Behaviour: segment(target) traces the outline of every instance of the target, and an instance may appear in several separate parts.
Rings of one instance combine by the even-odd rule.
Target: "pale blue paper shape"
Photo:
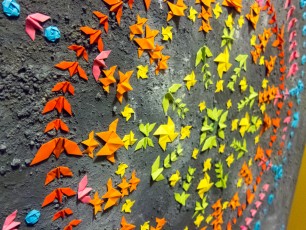
[[[53,42],[54,42],[60,38],[61,36],[60,30],[55,26],[51,26],[47,27],[44,31],[44,35],[48,41]]]
[[[41,215],[39,211],[34,209],[35,210],[30,211],[25,218],[25,221],[27,225],[35,225],[38,221],[40,217],[40,215]]]
[[[8,16],[9,17],[18,17],[20,14],[20,5],[14,0],[3,0],[2,5],[4,14]]]

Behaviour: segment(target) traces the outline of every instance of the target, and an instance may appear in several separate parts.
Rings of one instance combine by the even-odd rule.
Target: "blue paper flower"
[[[306,0],[300,0],[300,7],[303,8],[306,6]]]
[[[40,213],[39,211],[34,209],[35,210],[30,211],[25,218],[25,221],[27,225],[33,225],[37,223],[39,219],[41,214]]]
[[[54,26],[51,26],[47,27],[44,31],[44,35],[48,41],[53,42],[54,42],[61,37],[61,36],[60,32],[58,28]]]
[[[263,214],[266,215],[267,215],[268,211],[268,209],[266,208],[263,209]]]
[[[290,150],[292,146],[292,142],[288,142],[287,146],[287,150]]]
[[[304,89],[304,85],[302,81],[300,80],[298,80],[297,86],[292,88],[292,89],[289,90],[289,93],[291,96],[295,96],[297,98],[297,102],[299,105],[300,101],[300,95]]]
[[[304,25],[302,31],[302,35],[305,36],[306,36],[306,25]]]
[[[274,199],[274,195],[272,194],[271,193],[268,197],[268,204],[271,205],[272,204]]]
[[[293,119],[291,125],[292,128],[297,128],[299,123],[299,112],[295,112],[293,115]]]
[[[278,164],[280,165],[273,165],[272,168],[272,172],[275,174],[274,179],[275,181],[279,181],[283,176],[283,168],[282,164]]]
[[[14,0],[3,0],[2,5],[4,14],[8,16],[9,17],[18,17],[20,14],[20,5]]]
[[[290,138],[292,138],[294,137],[294,131],[290,131],[290,136],[289,134]]]
[[[306,55],[304,54],[301,59],[301,63],[303,66],[306,62]]]
[[[303,14],[303,20],[306,20],[306,10]]]
[[[256,230],[260,230],[261,228],[261,222],[258,220],[255,224],[253,229]]]

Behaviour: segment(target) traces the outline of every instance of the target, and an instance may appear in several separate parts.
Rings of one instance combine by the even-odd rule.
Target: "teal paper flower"
[[[30,211],[25,218],[25,221],[27,225],[33,225],[37,223],[39,219],[41,214],[40,213],[39,211],[34,209],[35,210]]]
[[[44,35],[48,41],[53,42],[54,42],[60,38],[61,36],[61,34],[58,28],[54,26],[51,26],[47,27],[44,31]]]
[[[11,17],[18,17],[20,14],[20,5],[14,0],[4,0],[2,3],[3,11],[6,16]]]

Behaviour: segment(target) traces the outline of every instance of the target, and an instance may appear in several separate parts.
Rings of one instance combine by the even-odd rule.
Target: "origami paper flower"
[[[3,12],[4,14],[9,17],[18,17],[20,14],[20,5],[14,0],[5,0],[2,2]]]
[[[35,210],[30,211],[25,218],[25,223],[26,221],[27,225],[33,225],[37,223],[39,219],[41,214],[40,213],[39,211],[34,209]]]
[[[48,41],[53,42],[54,42],[59,39],[60,39],[61,35],[60,30],[55,26],[51,26],[47,27],[44,31],[44,35]]]

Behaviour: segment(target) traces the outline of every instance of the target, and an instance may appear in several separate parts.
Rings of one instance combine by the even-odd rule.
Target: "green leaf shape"
[[[231,81],[227,84],[227,88],[231,90],[233,92],[235,92],[234,86],[235,82]]]
[[[251,121],[252,125],[250,125],[249,129],[246,131],[253,134],[254,133],[260,128],[262,124],[262,120],[258,118],[260,117],[257,116],[252,116]]]
[[[258,93],[254,91],[254,89],[251,85],[249,88],[249,92],[250,92],[249,96],[248,96],[241,100],[240,101],[237,106],[239,113],[245,106],[249,105],[250,109],[252,107],[255,101],[255,99],[258,95]]]
[[[220,110],[215,107],[214,109],[207,109],[207,113],[208,117],[214,121],[217,121],[219,117],[222,113],[223,110]]]
[[[183,191],[182,194],[176,193],[174,193],[175,200],[180,204],[183,206],[187,205],[186,204],[186,202],[188,198],[188,197],[191,195],[184,192],[186,191]]]
[[[186,179],[187,182],[190,183],[191,183],[191,182],[193,178],[193,176],[189,174],[187,174]]]
[[[149,138],[149,134],[151,133],[154,128],[156,124],[156,123],[151,124],[149,123],[145,124],[147,125],[141,124],[140,123],[139,128],[140,132],[144,134],[145,136],[144,138],[140,139],[136,145],[134,152],[135,151],[136,151],[143,148],[144,149],[146,149],[147,146],[154,147],[154,144],[151,138]]]
[[[160,181],[165,179],[163,175],[162,174],[162,173],[164,169],[162,166],[160,169],[160,156],[158,156],[154,162],[151,167],[151,176],[153,181]]]
[[[163,164],[164,166],[164,168],[171,168],[171,164],[170,155],[169,153],[164,160]]]
[[[213,82],[211,79],[208,79],[205,83],[204,87],[205,85],[205,89],[209,89],[207,88],[214,83]]]
[[[205,131],[204,134],[203,132],[200,136],[200,145],[202,145],[205,140],[207,135]]]
[[[238,67],[237,66],[234,70],[235,74],[231,76],[231,81],[228,82],[227,87],[229,89],[233,92],[235,91],[235,88],[234,87],[238,77],[240,77],[240,73],[241,69]]]
[[[248,56],[247,54],[239,54],[236,58],[235,60],[238,62],[239,62],[239,67],[245,71],[247,71],[246,63]]]
[[[189,166],[188,169],[187,173],[186,178],[184,181],[182,186],[185,192],[186,190],[186,193],[189,189],[191,185],[192,179],[194,178],[193,174],[195,173],[196,169],[197,168],[193,168]]]
[[[206,62],[206,58],[212,57],[213,55],[208,47],[204,45],[204,46],[200,48],[197,52],[195,64],[195,67],[197,67],[200,63],[202,60],[205,64]]]
[[[229,111],[225,111],[220,117],[218,124],[218,125],[220,129],[224,129],[228,126],[225,124],[227,118],[228,112]]]
[[[233,27],[231,30],[226,27],[223,30],[223,34],[221,38],[222,38],[221,45],[221,47],[226,46],[227,46],[230,51],[232,47],[232,45],[235,39],[234,38],[234,34],[235,30]]]
[[[139,140],[135,148],[135,152],[136,151],[142,148],[146,149],[146,142],[147,144],[146,138],[143,138]]]
[[[172,163],[178,160],[178,157],[183,155],[183,147],[182,149],[181,144],[178,144],[178,145],[175,150],[168,154],[164,160],[164,168],[170,168]]]
[[[208,118],[206,117],[205,116],[204,120],[201,130],[203,132],[208,132],[206,131],[212,132],[214,128],[213,127],[213,123],[209,124],[208,123]]]
[[[238,154],[237,159],[239,159],[247,152],[248,152],[247,148],[247,144],[245,139],[244,138],[242,143],[234,138],[230,146],[231,147],[235,149],[235,150]]]
[[[204,65],[202,69],[203,74],[204,72],[203,77],[203,81],[205,81],[211,78],[212,75],[211,72],[206,69],[207,68],[209,67],[208,63],[207,65]]]
[[[189,166],[188,169],[188,174],[192,176],[195,172],[196,170],[196,168],[193,168]]]
[[[186,113],[190,110],[186,107],[186,104],[181,101],[183,100],[179,98],[175,98],[173,94],[176,93],[179,88],[183,85],[179,84],[173,84],[168,90],[168,91],[164,96],[162,99],[162,104],[163,110],[166,116],[168,115],[168,110],[171,104],[174,111],[175,109],[177,113],[180,118],[184,119],[186,117]]]
[[[221,188],[223,189],[227,188],[227,186],[228,174],[224,175],[223,166],[222,162],[220,161],[216,163],[215,166],[216,177],[219,179],[215,184],[215,185],[217,188]]]
[[[139,130],[147,137],[148,137],[150,133],[154,128],[156,124],[156,123],[151,124],[149,123],[145,124],[147,125],[141,124],[139,126]]]
[[[207,196],[203,197],[203,198],[201,202],[197,201],[196,202],[193,216],[191,217],[193,218],[197,216],[199,214],[204,214],[205,212],[205,210],[208,206],[208,202],[205,200],[207,200]]]
[[[204,46],[200,48],[197,53],[196,58],[195,66],[197,67],[201,62],[202,60],[203,62],[203,67],[202,65],[201,71],[203,74],[203,80],[205,88],[208,89],[209,86],[213,84],[213,81],[210,79],[212,75],[210,71],[208,71],[209,65],[209,64],[205,62],[207,61],[206,59],[213,56],[210,50],[207,46]]]
[[[239,76],[235,74],[231,76],[231,80],[235,83],[236,83],[238,77]]]
[[[172,92],[172,94],[177,92],[177,90],[181,88],[182,84],[173,84],[168,90],[171,94]]]
[[[217,109],[216,107],[212,109],[208,108],[207,109],[207,115],[204,119],[201,130],[200,141],[200,145],[203,145],[201,150],[202,152],[213,148],[218,146],[218,141],[217,137],[218,137],[224,140],[225,136],[225,134],[224,129],[227,127],[226,122],[228,114],[228,111],[223,112],[223,110],[221,109]]]
[[[154,147],[154,144],[151,138],[147,137],[143,137],[145,138],[140,139],[136,146],[134,151],[136,151],[143,148],[146,149],[147,146]]]
[[[182,186],[184,190],[184,191],[188,191],[191,185],[191,183],[189,183],[186,181],[184,181]]]
[[[203,46],[205,47],[205,56],[208,57],[208,58],[213,56],[212,52],[210,50],[207,46]]]
[[[225,135],[223,130],[218,130],[218,137],[224,140],[225,136]]]
[[[180,156],[184,155],[183,154],[183,149],[181,145],[181,143],[179,143],[176,149],[177,154]]]
[[[217,140],[216,136],[211,136],[206,139],[202,148],[202,151],[208,150],[209,148],[209,150],[213,148],[213,147],[217,147]]]
[[[228,174],[225,175],[225,176],[215,183],[215,186],[218,188],[226,189],[227,187]]]
[[[170,102],[169,94],[168,93],[163,97],[162,101],[162,105],[165,115],[167,115],[167,112],[169,108]]]
[[[238,78],[239,77],[240,77],[241,72],[241,68],[237,67],[234,69],[235,76],[236,74]]]
[[[174,162],[178,160],[176,159],[178,159],[175,151],[173,151],[172,153],[171,151],[170,158],[171,162]]]
[[[200,48],[197,52],[196,56],[195,67],[197,67],[200,63],[202,60],[202,48]]]

